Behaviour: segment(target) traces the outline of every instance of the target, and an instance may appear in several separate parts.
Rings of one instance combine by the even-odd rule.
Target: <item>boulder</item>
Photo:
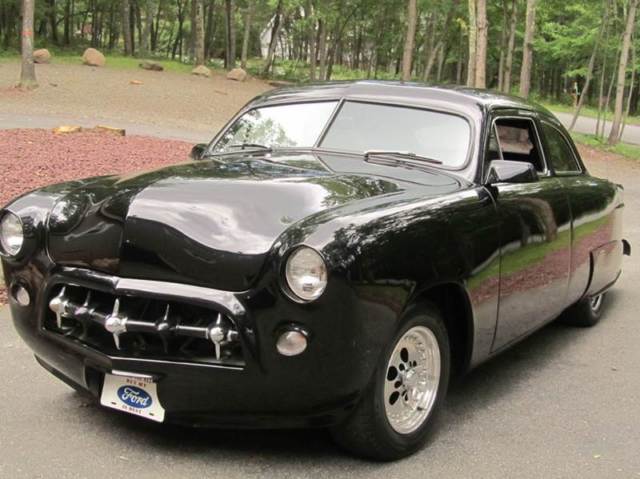
[[[233,69],[227,73],[226,78],[230,80],[238,81],[243,82],[247,79],[247,73],[244,69],[240,68],[235,68]]]
[[[205,66],[204,65],[200,65],[196,67],[191,71],[192,76],[193,75],[194,75],[206,77],[210,77],[211,75],[211,70]]]
[[[162,71],[164,70],[163,66],[159,63],[154,61],[146,60],[139,64],[139,67],[146,70],[157,71]]]
[[[64,125],[53,129],[53,133],[56,134],[63,134],[78,133],[82,131],[82,127],[78,126]]]
[[[39,64],[47,64],[51,61],[51,56],[50,52],[46,49],[38,49],[33,52],[33,57],[34,63]]]
[[[104,67],[106,63],[106,60],[103,54],[97,50],[93,48],[87,48],[82,56],[82,60],[84,64],[89,66]]]

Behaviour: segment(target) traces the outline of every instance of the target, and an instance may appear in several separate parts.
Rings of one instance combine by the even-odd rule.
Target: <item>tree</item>
[[[228,70],[235,68],[236,56],[236,36],[234,16],[235,10],[235,4],[234,0],[225,0],[225,14],[226,36],[225,61],[225,66]]]
[[[255,7],[253,1],[249,1],[246,9],[244,30],[241,57],[241,68],[246,69],[247,65],[247,61],[249,44],[251,29],[252,25],[253,13]]]
[[[601,24],[598,34],[595,41],[587,69],[586,80],[575,111],[571,123],[569,127],[569,131],[572,131],[576,123],[582,108],[588,95],[595,65],[596,58],[605,29],[608,22],[609,8],[608,4],[605,4],[604,20]]]
[[[408,0],[407,9],[407,24],[403,54],[402,65],[402,81],[408,81],[411,79],[412,65],[416,31],[417,15],[417,7],[416,0]]]
[[[205,52],[204,37],[205,33],[204,28],[204,23],[203,0],[192,0],[194,3],[194,27],[195,31],[194,40],[194,62],[196,66],[203,65],[205,64]]]
[[[638,0],[630,0],[628,10],[626,27],[624,31],[618,67],[618,75],[616,89],[615,105],[614,116],[608,142],[611,146],[619,142],[619,137],[622,120],[624,97],[628,60],[632,34],[635,26],[635,19]]]
[[[523,46],[523,55],[520,80],[520,88],[519,93],[521,97],[526,98],[529,96],[531,87],[531,78],[533,55],[533,44],[535,32],[536,0],[527,0],[524,43]]]
[[[509,36],[506,55],[502,84],[502,91],[506,93],[510,93],[511,89],[514,49],[515,51],[515,40],[517,21],[517,0],[512,0],[511,13],[509,24]]]
[[[273,63],[274,56],[279,34],[282,21],[282,14],[283,4],[282,0],[278,0],[275,13],[273,17],[273,24],[271,30],[271,35],[264,67],[263,70],[263,75],[268,76],[271,70]]]
[[[144,8],[144,24],[142,34],[140,40],[140,56],[145,57],[149,55],[149,50],[151,42],[151,32],[153,20],[153,9],[152,0],[143,0],[142,4]]]
[[[21,43],[21,56],[22,60],[19,87],[25,89],[33,89],[38,87],[33,56],[34,19],[35,9],[35,0],[22,0],[22,20]]]
[[[122,8],[122,25],[124,41],[124,51],[125,55],[132,55],[133,51],[132,32],[130,18],[130,7],[129,0],[122,0],[121,6]]]
[[[469,44],[468,53],[467,81],[466,82],[467,86],[474,87],[476,82],[477,50],[477,31],[476,8],[476,0],[468,0],[468,40]]]
[[[486,73],[487,51],[487,33],[488,35],[487,11],[486,0],[477,0],[476,7],[476,33],[477,37],[476,44],[475,88],[486,88]]]

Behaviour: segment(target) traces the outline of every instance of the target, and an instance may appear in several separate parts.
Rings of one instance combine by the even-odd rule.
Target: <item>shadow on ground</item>
[[[152,448],[154,454],[188,457],[192,460],[210,460],[216,457],[231,457],[240,460],[258,455],[275,459],[297,458],[301,462],[313,462],[345,456],[333,443],[328,432],[324,430],[219,430],[190,428],[166,424],[161,425],[101,408],[75,393],[69,393],[71,401],[81,407],[90,407],[96,410],[90,415],[91,421],[96,421],[105,441],[121,441],[123,437]],[[439,430],[431,440],[436,443],[445,429],[453,433],[476,413],[501,401],[506,401],[513,391],[527,382],[530,376],[543,369],[554,368],[556,363],[561,363],[564,349],[570,344],[577,342],[591,330],[568,327],[554,321],[520,343],[461,378],[455,380],[450,388],[447,404],[439,422]],[[617,293],[613,291],[608,299],[613,302]]]

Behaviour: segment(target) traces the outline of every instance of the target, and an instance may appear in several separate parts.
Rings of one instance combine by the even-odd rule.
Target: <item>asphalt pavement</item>
[[[6,307],[0,313],[0,478],[184,478],[188,477],[235,478],[403,478],[640,478],[640,330],[637,289],[640,277],[640,168],[626,161],[602,161],[589,166],[592,172],[623,183],[626,187],[625,234],[634,246],[634,256],[625,259],[624,275],[609,296],[604,319],[593,329],[575,329],[552,323],[513,348],[474,371],[453,386],[436,435],[426,448],[409,458],[389,465],[356,460],[335,447],[324,430],[285,431],[234,431],[196,430],[152,423],[98,407],[77,394],[40,367],[14,330]]]

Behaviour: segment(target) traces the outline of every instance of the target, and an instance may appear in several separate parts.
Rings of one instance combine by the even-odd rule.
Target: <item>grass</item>
[[[133,57],[128,57],[118,53],[111,53],[107,51],[103,51],[106,58],[106,64],[108,68],[123,69],[139,69],[139,63],[144,59]],[[58,64],[77,65],[82,64],[82,51],[50,49],[52,56],[52,63]],[[183,62],[176,60],[171,60],[164,57],[153,57],[148,59],[155,61],[163,66],[166,71],[182,73],[190,73],[193,68],[192,64]],[[10,61],[19,61],[19,54],[15,51],[10,50],[0,52],[0,63]],[[209,67],[217,69],[218,65],[214,63]]]
[[[575,142],[591,147],[604,151],[614,153],[635,160],[640,160],[640,146],[623,143],[619,143],[613,146],[608,145],[606,139],[598,138],[593,135],[589,135],[577,133],[572,133],[572,136]]]

